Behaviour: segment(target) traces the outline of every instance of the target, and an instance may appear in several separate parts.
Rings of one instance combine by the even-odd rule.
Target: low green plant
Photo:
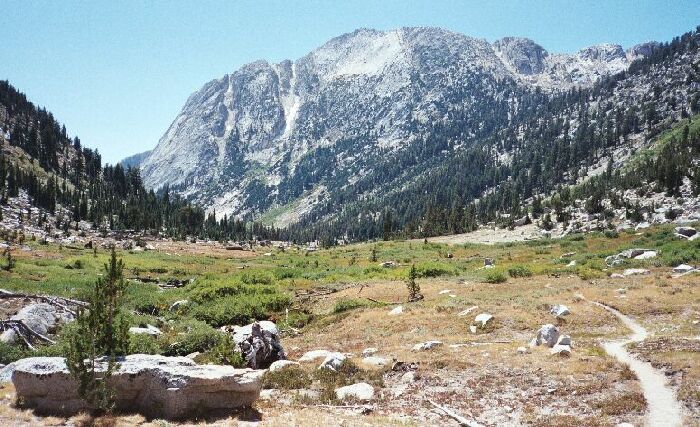
[[[289,366],[279,370],[265,373],[263,377],[263,388],[268,389],[283,389],[290,390],[307,388],[311,386],[312,382],[311,376],[306,371],[299,367],[295,366]]]
[[[520,266],[515,266],[508,269],[508,273],[510,277],[514,278],[523,277],[531,277],[533,274],[531,270],[529,268],[525,266],[519,265]]]
[[[484,280],[485,282],[490,283],[496,284],[500,283],[504,283],[508,280],[506,276],[503,272],[498,270],[494,270],[487,273]]]

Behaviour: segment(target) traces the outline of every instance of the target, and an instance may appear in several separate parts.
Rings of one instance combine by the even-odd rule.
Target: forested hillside
[[[614,189],[645,187],[675,192],[684,179],[694,181],[697,189],[697,135],[689,132],[689,117],[700,112],[700,78],[699,31],[693,31],[666,43],[654,45],[648,55],[633,62],[627,71],[602,79],[589,88],[576,88],[560,93],[513,88],[505,92],[501,107],[484,109],[490,113],[478,118],[471,116],[434,124],[428,136],[393,156],[375,156],[378,166],[355,182],[328,194],[328,199],[298,223],[290,227],[290,233],[308,238],[345,235],[352,239],[399,236],[430,236],[463,232],[492,221],[506,226],[527,215],[527,221],[539,218],[546,209],[555,208],[560,214],[546,218],[569,222],[564,210],[578,199],[587,200],[591,213],[601,212],[598,201]],[[650,145],[664,131],[675,126],[687,129],[642,167],[624,173],[622,168],[635,153]],[[607,172],[588,185],[576,187],[575,198],[567,187]],[[628,200],[617,200],[624,207],[635,210]],[[342,175],[332,178],[342,182],[350,178]],[[549,198],[559,190],[553,204]],[[330,158],[335,147],[327,148]],[[476,127],[481,132],[468,132]]]
[[[220,239],[243,239],[252,237],[253,233],[264,238],[276,235],[275,231],[256,224],[254,228],[241,221],[229,220],[214,221],[211,217],[206,223],[204,210],[171,193],[167,186],[157,193],[145,189],[139,169],[117,165],[102,164],[99,152],[84,146],[78,137],[69,137],[66,128],[47,110],[36,106],[6,81],[1,81],[0,89],[0,203],[7,204],[10,198],[16,198],[22,190],[28,195],[31,205],[41,208],[40,218],[34,218],[40,225],[53,216],[55,226],[64,230],[77,229],[80,222],[86,222],[95,230],[132,230],[183,238],[187,236],[212,237]],[[26,213],[20,212],[18,217],[22,219],[31,213],[28,208]],[[57,206],[63,207],[58,213]]]

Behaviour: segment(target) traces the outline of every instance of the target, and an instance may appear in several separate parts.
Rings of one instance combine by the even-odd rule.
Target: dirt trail
[[[660,371],[654,368],[650,363],[641,361],[629,353],[626,348],[628,344],[645,340],[648,335],[646,329],[632,319],[613,308],[598,302],[590,301],[618,317],[633,333],[629,338],[621,341],[612,341],[603,343],[604,348],[609,355],[628,365],[640,381],[643,393],[648,405],[648,409],[646,425],[651,426],[682,426],[682,411],[680,403],[676,399],[675,393],[666,383],[665,375]]]

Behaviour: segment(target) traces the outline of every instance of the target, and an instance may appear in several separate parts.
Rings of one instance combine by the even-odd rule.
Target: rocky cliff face
[[[464,140],[486,131],[486,120],[497,114],[506,118],[518,108],[513,92],[538,87],[551,91],[567,89],[575,85],[589,85],[601,76],[625,70],[632,58],[645,53],[641,47],[626,54],[619,45],[603,45],[587,48],[573,55],[551,54],[531,40],[519,38],[505,38],[493,43],[437,28],[404,28],[387,32],[363,29],[335,38],[298,60],[271,64],[265,61],[254,62],[231,74],[210,82],[190,97],[156,147],[141,166],[146,185],[155,189],[168,185],[186,196],[222,214],[242,216],[262,213],[276,207],[280,213],[275,217],[281,225],[292,222],[324,199],[324,194],[336,187],[343,187],[374,171],[376,156],[390,156],[425,139],[433,129],[453,120],[464,120]]]

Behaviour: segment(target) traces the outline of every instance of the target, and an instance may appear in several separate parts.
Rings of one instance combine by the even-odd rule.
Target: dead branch
[[[31,338],[35,338],[46,343],[55,344],[55,341],[37,332],[20,320],[0,320],[0,329],[5,330],[12,329],[24,342],[30,349],[34,349],[30,342]]]
[[[461,426],[474,427],[482,427],[481,425],[474,421],[469,420],[460,415],[452,410],[446,407],[441,406],[433,401],[432,400],[428,400],[433,406],[439,409],[443,412],[448,416],[458,422]]]
[[[403,302],[402,301],[394,302],[388,302],[384,301],[376,300],[372,298],[366,297],[366,299],[372,302],[383,305],[396,305],[403,304]]]

